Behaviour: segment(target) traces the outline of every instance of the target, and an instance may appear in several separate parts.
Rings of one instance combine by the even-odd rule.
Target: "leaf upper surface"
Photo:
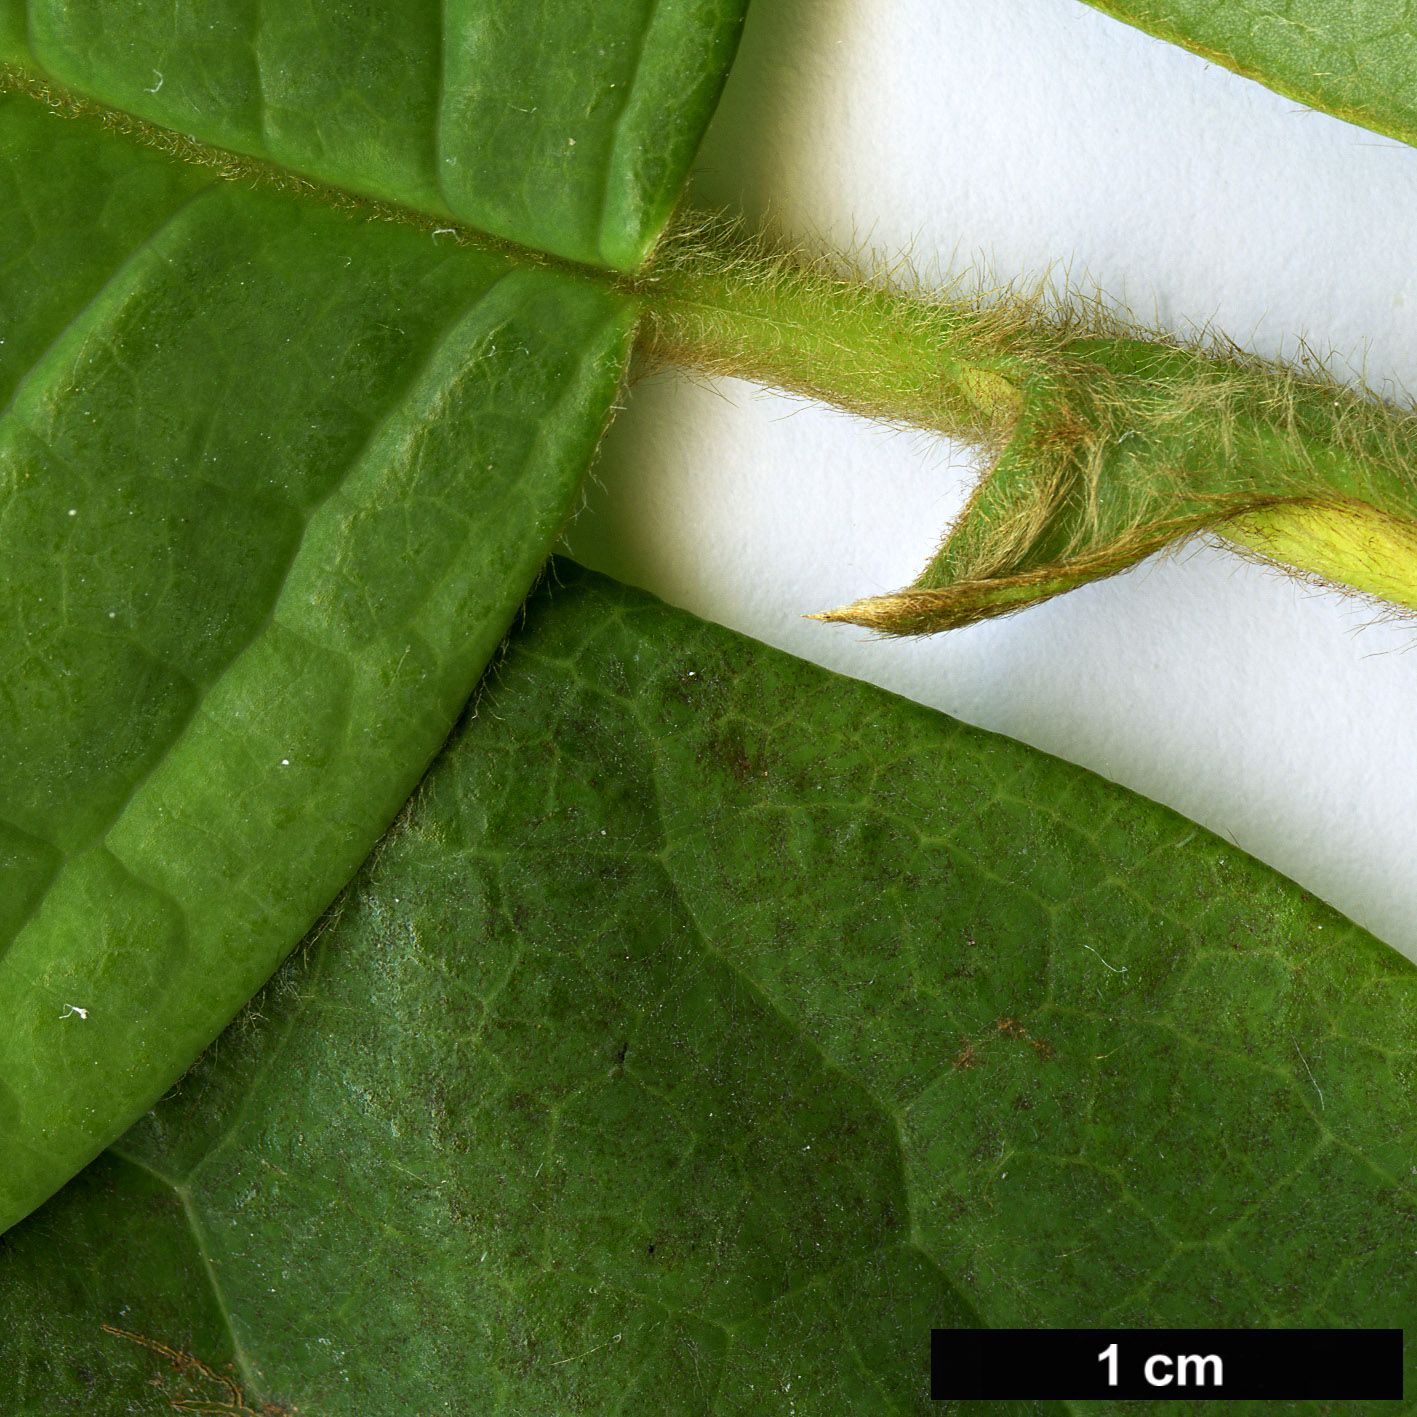
[[[22,1374],[13,1410],[25,1416],[132,1393],[134,1406],[159,1360],[98,1326],[132,1328],[216,1366],[233,1354],[249,1398],[312,1414],[662,1412],[673,1414],[922,1413],[930,1326],[1388,1326],[1417,1307],[1411,1060],[1417,1053],[1417,973],[1408,962],[1258,863],[1166,810],[1046,755],[832,675],[564,565],[401,823],[357,881],[338,921],[282,972],[251,1015],[96,1170],[3,1240],[0,1303],[22,1323],[0,1346],[0,1371]],[[1358,1417],[1353,1404],[1149,1404],[1148,1412],[1303,1413]],[[1111,1413],[1114,1404],[998,1405],[1000,1411]],[[156,1219],[139,1235],[122,1219],[137,1206]],[[1405,1409],[1362,1403],[1363,1417]]]

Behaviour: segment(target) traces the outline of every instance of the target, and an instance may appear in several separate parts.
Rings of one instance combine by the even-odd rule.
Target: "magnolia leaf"
[[[594,285],[463,248],[441,248],[412,228],[369,223],[279,194],[197,182],[12,95],[0,113],[12,181],[52,163],[52,174],[16,193],[30,220],[7,231],[21,334],[0,429],[5,735],[0,747],[6,885],[0,1045],[0,1224],[11,1223],[71,1175],[159,1096],[261,983],[357,867],[435,754],[563,521],[618,386],[633,310]],[[60,220],[114,227],[94,249],[77,244]]]
[[[448,7],[439,110],[414,99],[429,86],[405,51],[433,33],[403,6],[360,21],[271,10],[253,45],[245,6],[205,6],[190,24],[155,6],[3,6],[0,45],[10,92],[0,93],[0,344],[1,784],[0,853],[0,1230],[27,1213],[120,1133],[162,1093],[270,974],[366,856],[438,749],[566,519],[621,382],[637,305],[607,279],[441,226],[399,153],[436,151],[487,204],[448,199],[457,217],[589,261],[629,261],[655,237],[721,82],[742,4],[610,6],[599,50],[557,8],[538,29],[492,5]],[[475,117],[531,69],[556,103],[512,135]],[[581,116],[563,146],[588,152],[549,163],[572,109]],[[94,98],[182,128],[162,131],[90,102]],[[516,192],[541,224],[501,219]],[[233,166],[216,142],[266,161]],[[310,182],[344,180],[356,195]]]
[[[292,1413],[924,1413],[931,1326],[1396,1326],[1415,1309],[1417,969],[1289,882],[1167,810],[1058,760],[791,658],[562,564],[413,803],[327,923],[172,1095],[57,1199],[0,1241],[0,1307],[15,1319],[0,1345],[0,1372],[18,1375],[8,1412],[162,1411],[233,1382],[248,1410]],[[1352,1404],[1225,1404],[1224,1412],[1358,1417]],[[1061,1402],[992,1410],[1104,1415],[1114,1404]],[[1366,1403],[1363,1417],[1402,1411],[1402,1403]]]
[[[146,0],[116,6],[103,0],[0,0],[0,61],[168,129],[295,173],[578,261],[630,270],[642,261],[674,204],[736,48],[747,0],[623,0],[593,6],[523,0],[412,0],[349,8],[305,0],[261,7],[252,0],[208,0],[189,8]]]
[[[1386,0],[1193,0],[1085,0],[1095,8],[1262,83],[1280,93],[1345,120],[1410,143],[1417,143],[1417,34],[1407,7]]]

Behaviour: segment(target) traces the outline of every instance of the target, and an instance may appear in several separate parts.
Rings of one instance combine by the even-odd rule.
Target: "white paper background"
[[[1188,550],[1013,618],[922,642],[889,642],[799,616],[912,580],[969,488],[971,468],[963,451],[743,385],[663,375],[636,385],[604,451],[589,504],[567,537],[577,557],[706,617],[1086,765],[1197,820],[1276,866],[1417,960],[1417,874],[1408,867],[1417,796],[1417,617],[1384,624],[1369,605],[1317,592],[1206,546]],[[1121,301],[1140,319],[1185,332],[1209,326],[1268,356],[1293,355],[1304,338],[1380,388],[1417,387],[1417,151],[1316,113],[1068,0],[755,0],[741,54],[694,177],[697,201],[738,207],[787,231],[911,259],[926,276],[989,268],[1002,279],[1053,274]]]

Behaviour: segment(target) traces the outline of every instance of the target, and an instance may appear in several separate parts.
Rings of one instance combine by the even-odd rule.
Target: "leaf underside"
[[[1417,36],[1409,6],[1386,0],[1185,0],[1085,0],[1095,8],[1168,41],[1180,45],[1309,106],[1411,144],[1417,143]]]
[[[1388,1326],[1417,1308],[1412,1058],[1417,1050],[1417,974],[1408,962],[1258,863],[1162,808],[1067,764],[802,663],[563,564],[410,808],[348,894],[339,922],[313,939],[170,1097],[70,1188],[0,1243],[0,1306],[17,1324],[0,1343],[0,1372],[19,1375],[11,1412],[162,1411],[211,1383],[103,1323],[232,1372],[248,1402],[308,1413],[925,1413],[930,1326]],[[1358,1414],[1351,1403],[1146,1404],[1155,1412]],[[1129,1404],[998,1404],[998,1411],[1112,1414]]]

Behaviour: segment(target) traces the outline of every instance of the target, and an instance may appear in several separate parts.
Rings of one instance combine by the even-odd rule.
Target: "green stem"
[[[959,304],[915,301],[836,272],[823,260],[774,251],[733,224],[695,212],[666,236],[648,269],[629,285],[645,305],[640,347],[658,359],[707,372],[729,374],[821,399],[873,419],[919,427],[977,441],[991,440],[1022,408],[1017,378],[1026,371],[1012,365],[992,337],[990,313]]]
[[[925,633],[1013,611],[1122,569],[1170,542],[1208,528],[1305,574],[1417,609],[1417,418],[1318,377],[1228,351],[1223,355],[1125,329],[1093,309],[1055,314],[1035,300],[928,300],[846,276],[819,258],[774,251],[731,225],[698,214],[671,233],[647,270],[630,284],[646,310],[640,345],[651,357],[714,374],[734,375],[825,400],[870,418],[937,431],[979,447],[987,468],[969,505],[915,585],[893,595],[858,602],[825,616],[896,634]]]

